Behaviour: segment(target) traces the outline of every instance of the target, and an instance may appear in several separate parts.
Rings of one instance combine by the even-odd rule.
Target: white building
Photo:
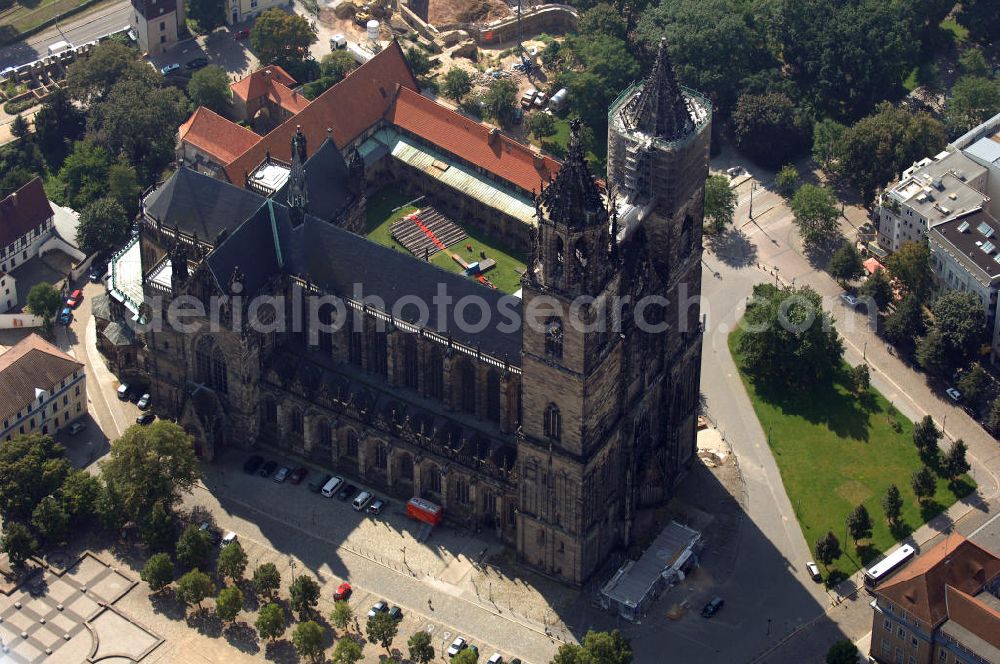
[[[15,436],[35,433],[52,434],[87,413],[86,375],[84,365],[35,334],[30,335],[0,355],[0,417],[2,421],[0,440],[9,440]]]

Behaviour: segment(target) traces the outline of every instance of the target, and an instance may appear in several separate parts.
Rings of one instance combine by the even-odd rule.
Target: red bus
[[[407,515],[414,519],[428,523],[434,526],[438,525],[443,517],[443,508],[439,505],[418,497],[414,497],[409,500],[407,504]]]

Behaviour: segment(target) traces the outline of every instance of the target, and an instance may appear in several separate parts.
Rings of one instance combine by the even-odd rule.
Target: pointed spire
[[[542,191],[535,201],[540,220],[544,219],[552,223],[565,225],[571,227],[580,227],[598,224],[607,224],[607,211],[603,202],[600,189],[585,157],[580,137],[581,122],[577,118],[571,122],[571,130],[566,159],[553,180]]]
[[[308,203],[308,198],[305,165],[307,158],[307,147],[306,138],[299,124],[291,140],[291,166],[289,176],[289,185],[287,202],[290,208],[293,225],[297,225],[302,222]]]
[[[622,113],[624,122],[631,128],[668,140],[675,140],[683,137],[693,130],[694,125],[685,100],[676,79],[666,45],[666,38],[662,37],[660,41],[657,57],[652,69],[640,92],[626,107]]]

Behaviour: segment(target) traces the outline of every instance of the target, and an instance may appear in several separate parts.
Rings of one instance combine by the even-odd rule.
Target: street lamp
[[[753,207],[753,194],[757,187],[755,180],[752,184],[750,194],[750,198],[749,211],[748,218],[752,220],[753,216],[752,212],[753,210],[752,205]]]

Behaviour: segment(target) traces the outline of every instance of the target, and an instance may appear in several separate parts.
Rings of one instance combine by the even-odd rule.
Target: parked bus
[[[414,497],[409,500],[407,504],[407,515],[412,518],[428,523],[434,526],[438,525],[443,517],[443,508],[439,505],[418,497]]]
[[[883,581],[889,577],[905,565],[908,560],[916,554],[915,548],[905,543],[898,549],[884,557],[880,562],[866,570],[864,574],[864,585],[870,590],[875,588]]]

